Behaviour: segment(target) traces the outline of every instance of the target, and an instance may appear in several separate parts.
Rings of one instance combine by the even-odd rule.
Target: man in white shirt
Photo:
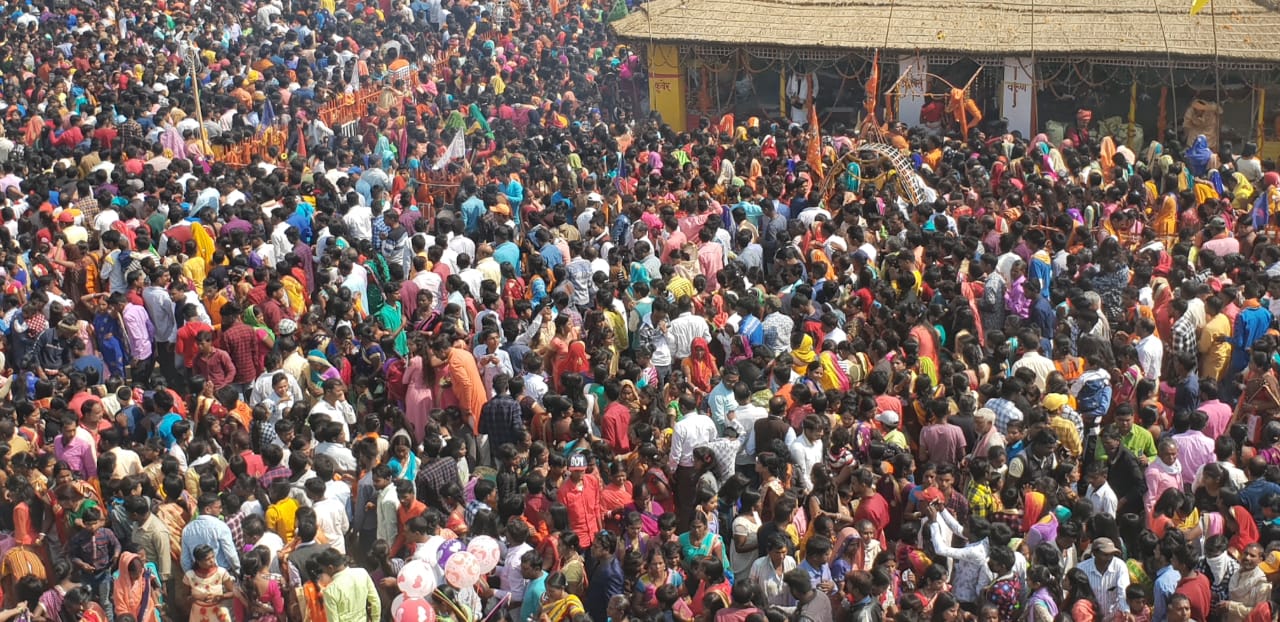
[[[804,420],[802,426],[802,434],[791,443],[789,449],[801,487],[806,494],[812,490],[811,472],[814,466],[823,461],[822,422],[819,415],[809,415]]]
[[[330,545],[341,553],[346,553],[345,536],[350,527],[350,523],[345,509],[339,500],[332,498],[327,498],[327,489],[326,482],[322,481],[318,477],[308,480],[304,485],[306,495],[316,514],[316,522],[318,531],[325,536]]]
[[[1123,560],[1118,557],[1120,550],[1110,538],[1095,538],[1091,544],[1092,557],[1081,562],[1078,566],[1088,577],[1096,599],[1098,608],[1096,614],[1099,619],[1110,619],[1121,613],[1129,613],[1129,607],[1125,595],[1126,590],[1130,583],[1128,570]]]
[[[1086,478],[1088,482],[1086,497],[1093,505],[1095,513],[1114,517],[1118,506],[1118,497],[1111,488],[1107,480],[1107,468],[1104,463],[1092,462],[1086,472]]]
[[[710,341],[711,335],[706,320],[692,313],[692,302],[686,297],[682,297],[676,304],[678,317],[669,324],[669,334],[672,356],[676,361],[690,357],[692,344],[695,339],[700,338]]]
[[[697,405],[695,399],[690,395],[684,395],[679,400],[678,406],[680,413],[687,413],[675,423],[669,452],[668,467],[675,472],[676,492],[679,499],[694,499],[698,475],[694,463],[694,448],[714,441],[719,435],[714,423],[707,414],[696,410]],[[687,531],[694,506],[693,502],[677,504],[677,527],[680,532]]]
[[[356,418],[353,406],[345,398],[345,386],[341,379],[331,378],[322,383],[323,391],[322,399],[313,406],[310,413],[315,414],[319,413],[328,415],[332,421],[343,424],[342,434],[338,442],[344,442],[349,438],[348,427],[356,424]]]
[[[1045,385],[1048,375],[1056,370],[1053,360],[1046,357],[1040,352],[1040,339],[1033,330],[1023,330],[1018,337],[1018,345],[1023,354],[1012,366],[1012,372],[1024,368],[1029,368],[1035,375],[1035,384],[1042,394],[1045,390]]]
[[[1160,339],[1154,335],[1155,329],[1154,321],[1145,317],[1139,319],[1136,324],[1136,330],[1139,340],[1136,345],[1138,361],[1145,378],[1159,382],[1164,350],[1164,345]]]

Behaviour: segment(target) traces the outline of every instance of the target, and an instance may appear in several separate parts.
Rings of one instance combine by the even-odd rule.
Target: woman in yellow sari
[[[545,583],[545,592],[539,615],[539,622],[566,622],[576,615],[585,613],[585,609],[578,597],[567,592],[568,580],[562,572],[555,572],[548,576]]]
[[[793,361],[793,371],[800,376],[806,375],[808,370],[809,365],[815,361],[817,356],[814,350],[814,341],[812,336],[801,333],[798,344],[794,346],[791,353]],[[796,344],[796,340],[794,338],[791,343]]]

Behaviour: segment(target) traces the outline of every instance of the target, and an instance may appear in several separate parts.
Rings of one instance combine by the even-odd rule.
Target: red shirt
[[[631,421],[631,416],[629,408],[620,402],[614,402],[606,408],[601,426],[602,435],[614,453],[619,455],[629,453],[631,449],[628,431]]]
[[[196,338],[200,332],[205,331],[215,332],[212,326],[199,321],[188,321],[177,331],[177,341],[175,350],[178,355],[182,357],[185,366],[189,369],[193,368],[198,349],[196,343]]]
[[[196,354],[192,370],[197,374],[203,376],[216,390],[220,389],[232,383],[237,375],[237,370],[230,355],[226,351],[214,348],[209,354]]]
[[[1211,607],[1211,591],[1208,579],[1202,573],[1196,572],[1193,576],[1181,578],[1174,593],[1183,594],[1190,600],[1192,620],[1208,620]]]
[[[600,478],[592,473],[584,473],[580,485],[576,485],[570,477],[560,487],[557,495],[558,501],[568,507],[570,527],[578,536],[582,548],[589,548],[595,537],[602,527],[602,512],[600,508],[600,500],[602,485]]]
[[[883,547],[884,543],[883,529],[890,524],[890,515],[888,503],[878,492],[868,497],[864,497],[858,505],[853,517],[854,522],[864,519],[870,520],[875,526]]]

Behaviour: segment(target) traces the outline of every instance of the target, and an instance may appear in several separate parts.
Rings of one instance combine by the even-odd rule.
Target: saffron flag
[[[1195,15],[1202,11],[1204,7],[1208,4],[1209,0],[1193,0],[1192,4],[1190,8],[1190,14],[1194,16]]]
[[[870,75],[865,86],[865,101],[864,106],[869,118],[874,121],[877,105],[879,81],[879,53],[877,49],[874,56]]]
[[[807,97],[808,121],[810,136],[807,148],[806,161],[815,177],[821,176],[823,171],[821,158],[822,146],[819,123],[813,96],[814,90],[814,78],[812,74],[808,74],[805,78],[807,82]]]
[[[458,130],[443,154],[437,159],[431,170],[441,170],[454,159],[464,158],[466,151],[464,135],[463,130]]]

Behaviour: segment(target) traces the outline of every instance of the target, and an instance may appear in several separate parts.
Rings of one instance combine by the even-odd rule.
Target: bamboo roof
[[[652,42],[715,46],[740,46],[854,50],[880,49],[931,54],[1008,55],[1081,56],[1213,59],[1215,22],[1218,58],[1224,61],[1280,63],[1280,10],[1268,0],[1213,0],[1196,16],[1189,15],[1190,0],[1087,0],[1081,3],[1008,0],[997,2],[962,0],[941,4],[933,0],[651,0],[612,25],[621,38],[637,43]]]

